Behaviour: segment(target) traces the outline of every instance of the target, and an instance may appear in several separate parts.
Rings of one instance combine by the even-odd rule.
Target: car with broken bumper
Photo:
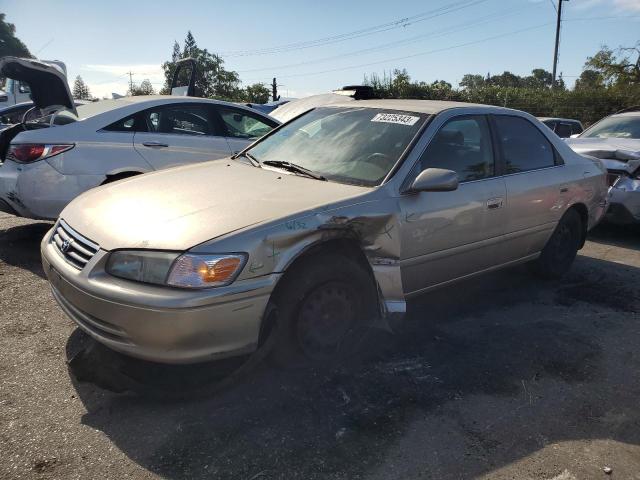
[[[114,350],[148,360],[173,363],[194,362],[250,353],[272,338],[273,356],[281,362],[322,361],[346,354],[367,327],[401,320],[408,298],[484,272],[528,261],[542,276],[560,276],[569,269],[588,232],[603,217],[607,204],[606,172],[600,161],[576,154],[549,129],[524,112],[495,107],[449,102],[396,100],[362,100],[316,108],[283,125],[231,159],[156,172],[90,190],[68,205],[41,245],[44,270],[60,307],[88,334]]]
[[[567,144],[575,151],[581,154],[600,159],[607,169],[610,188],[610,206],[606,216],[608,222],[621,225],[640,225],[640,108],[635,107],[604,118],[589,128],[576,138],[567,139]]]

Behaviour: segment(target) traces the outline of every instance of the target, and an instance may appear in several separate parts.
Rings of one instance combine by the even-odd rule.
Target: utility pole
[[[556,35],[555,40],[554,59],[553,64],[552,83],[552,87],[556,87],[556,81],[557,67],[559,51],[560,33],[562,17],[562,6],[563,2],[569,0],[558,0],[557,15]]]
[[[272,81],[272,101],[275,102],[279,100],[281,98],[280,97],[277,92],[277,82],[275,76]]]
[[[130,93],[133,94],[133,82],[132,78],[133,72],[129,71],[131,72],[127,72],[130,78]]]

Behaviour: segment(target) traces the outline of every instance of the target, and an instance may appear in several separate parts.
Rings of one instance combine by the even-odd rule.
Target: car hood
[[[368,193],[370,188],[320,181],[279,171],[258,168],[233,160],[217,160],[138,176],[88,191],[69,204],[60,215],[74,229],[106,250],[121,248],[134,248],[176,250],[182,251],[209,240],[246,227],[283,218]]]
[[[631,174],[635,172],[640,166],[640,140],[636,139],[616,138],[574,138],[565,140],[570,147],[579,154],[586,155],[600,159],[604,165],[609,170],[624,170]]]
[[[31,59],[12,57],[2,57],[0,61],[0,77],[7,77],[29,84],[34,105],[38,108],[45,109],[52,107],[63,107],[77,115],[74,102],[65,75],[59,67]]]

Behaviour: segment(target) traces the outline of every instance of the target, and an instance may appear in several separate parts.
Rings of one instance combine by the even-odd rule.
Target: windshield
[[[581,138],[617,138],[640,139],[640,116],[612,116],[602,120],[586,131],[581,136]]]
[[[294,120],[250,149],[249,153],[259,161],[281,161],[290,162],[305,168],[332,181],[368,186],[379,185],[401,156],[424,123],[426,116],[418,113],[367,108],[323,107],[314,110]]]

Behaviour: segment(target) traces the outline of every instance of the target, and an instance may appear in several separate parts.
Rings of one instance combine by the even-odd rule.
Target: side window
[[[134,116],[130,116],[113,123],[103,129],[109,131],[122,132],[127,132],[140,131],[140,129],[136,129],[136,124]]]
[[[460,182],[477,180],[494,176],[495,172],[495,165],[490,130],[485,116],[466,116],[453,119],[446,123],[435,135],[420,158],[421,170],[428,168],[440,168],[456,171]]]
[[[143,112],[142,118],[148,132],[157,133],[190,135],[199,136],[219,134],[212,120],[209,105],[187,104],[185,105],[176,105],[153,108]]]
[[[29,84],[25,82],[21,81],[22,82],[18,82],[18,89],[19,93],[31,93],[31,90]]]
[[[513,116],[495,115],[494,118],[505,164],[505,174],[514,173],[555,166],[555,155],[552,145],[542,133],[532,124],[524,118]]]
[[[225,108],[217,108],[223,123],[227,130],[228,136],[238,138],[249,139],[258,138],[271,131],[274,127],[266,123],[261,119],[245,111]]]
[[[571,136],[571,126],[569,123],[563,122],[559,122],[557,126],[555,131],[558,136],[562,138],[567,138]]]
[[[572,134],[578,134],[582,133],[583,129],[580,125],[579,123],[572,123],[571,126],[571,130]]]

